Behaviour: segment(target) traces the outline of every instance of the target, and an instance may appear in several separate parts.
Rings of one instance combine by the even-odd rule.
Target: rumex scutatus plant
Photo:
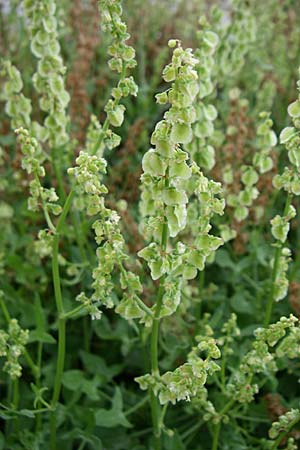
[[[189,13],[203,11],[196,30],[184,31],[190,42],[181,39],[180,30],[166,42],[153,42],[156,61],[143,61],[144,54],[151,54],[151,44],[143,41],[149,30],[135,30],[131,38],[124,19],[140,6],[164,37],[168,29],[163,17],[156,20],[156,2],[141,5],[137,0],[122,3],[118,0],[99,0],[102,44],[110,57],[107,70],[102,47],[89,52],[84,65],[97,78],[99,65],[105,77],[98,93],[92,79],[80,80],[81,98],[92,102],[84,105],[84,124],[89,110],[91,117],[86,133],[78,127],[80,117],[74,118],[71,96],[66,87],[67,68],[85,56],[83,51],[71,58],[68,43],[67,13],[77,7],[66,0],[23,0],[17,18],[23,39],[19,55],[31,48],[30,67],[24,67],[23,59],[14,53],[1,64],[1,96],[4,106],[0,154],[1,183],[0,304],[1,422],[0,449],[167,449],[191,450],[296,449],[299,445],[299,396],[298,392],[300,340],[299,317],[290,314],[287,298],[289,283],[299,284],[299,229],[296,219],[299,191],[299,135],[300,99],[294,99],[295,72],[290,66],[299,46],[285,52],[299,29],[294,2],[267,0],[263,12],[259,1],[229,1],[228,11],[216,6],[191,4]],[[140,200],[127,209],[116,161],[122,153],[125,162],[121,172],[136,181],[141,170]],[[267,399],[276,394],[279,405],[270,415]],[[246,234],[242,253],[236,251],[239,230]],[[132,159],[125,160],[123,142],[130,142]],[[142,129],[137,143],[131,133],[136,122]],[[78,37],[77,48],[90,47],[83,34]],[[90,14],[96,3],[92,0],[83,5]],[[134,246],[128,244],[134,233],[139,233]],[[110,193],[111,180],[118,180]],[[284,24],[293,24],[293,34]],[[131,222],[123,223],[130,212]],[[95,18],[90,33],[94,34]]]

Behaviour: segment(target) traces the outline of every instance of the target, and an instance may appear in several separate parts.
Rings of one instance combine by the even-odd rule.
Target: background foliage
[[[48,22],[46,36],[59,43],[62,58],[56,74],[63,73],[63,86],[53,80],[52,102],[41,107],[41,98],[48,97],[49,81],[39,62],[44,57],[32,48],[43,17],[31,12],[31,1],[1,2],[0,46],[3,63],[1,75],[0,190],[0,281],[2,314],[0,318],[1,405],[0,449],[44,449],[48,448],[125,450],[162,449],[224,450],[298,448],[300,435],[299,420],[300,333],[297,318],[300,314],[300,226],[295,213],[299,206],[299,161],[297,84],[300,49],[300,16],[297,0],[171,1],[123,1],[123,19],[131,36],[127,42],[137,53],[128,57],[126,69],[138,86],[137,96],[132,83],[120,102],[110,108],[111,92],[121,78],[106,56],[113,37],[120,40],[122,28],[115,34],[105,14],[107,5],[118,8],[119,1],[63,0],[56,2],[57,35]],[[146,263],[165,257],[166,247],[155,254],[138,253],[150,243],[159,241],[146,219],[149,198],[156,189],[144,175],[161,175],[154,162],[143,159],[151,144],[156,146],[154,129],[169,107],[163,93],[172,86],[164,68],[170,62],[177,42],[168,39],[180,40],[184,49],[192,47],[201,91],[194,98],[199,121],[191,120],[192,142],[177,132],[176,146],[181,145],[196,178],[195,161],[210,184],[197,195],[193,182],[184,184],[189,200],[187,226],[175,233],[172,256],[181,259],[177,236],[194,250],[194,241],[201,234],[200,219],[207,218],[214,236],[221,236],[223,245],[209,248],[203,262],[192,265],[194,277],[187,273],[188,260],[178,263],[183,281],[170,280],[171,313],[161,320],[158,341],[160,372],[172,374],[163,380],[137,378],[151,372],[150,345],[151,326],[146,326],[156,301],[163,269],[154,277]],[[66,326],[66,350],[60,390],[57,359],[63,322]],[[65,223],[59,217],[76,175],[79,187]],[[55,303],[55,255],[62,291],[65,319]],[[116,255],[113,248],[103,253],[102,233],[111,233],[113,242],[122,242]],[[162,406],[158,406],[160,421],[154,423],[148,398],[159,393]],[[96,170],[89,158],[74,161],[83,148],[99,157]],[[101,223],[113,228],[98,231],[86,209],[95,209]],[[99,271],[108,266],[104,284],[97,287],[93,270],[98,265]],[[102,135],[107,116],[120,137]],[[17,139],[14,128],[33,126],[36,143],[21,130]],[[124,290],[139,297],[138,307],[124,302]],[[91,174],[92,192],[79,179],[86,171]],[[51,11],[53,0],[41,0],[34,2]],[[293,172],[286,179],[278,178],[286,166]],[[92,196],[105,194],[105,207]],[[214,202],[225,198],[225,211]],[[98,294],[100,302],[94,301],[92,285]],[[193,353],[198,345],[204,359]],[[122,219],[115,225],[114,210]],[[222,183],[222,192],[212,180]],[[58,116],[56,102],[62,106]],[[134,274],[140,276],[141,289]]]

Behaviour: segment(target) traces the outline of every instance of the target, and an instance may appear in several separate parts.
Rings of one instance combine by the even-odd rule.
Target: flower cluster
[[[44,188],[40,182],[40,178],[45,177],[45,168],[41,165],[42,155],[42,151],[38,142],[28,131],[22,127],[16,130],[23,155],[22,164],[22,168],[27,171],[28,174],[32,174],[33,178],[30,183],[30,196],[28,200],[28,208],[33,211],[37,211],[39,208],[39,200],[41,201],[42,207],[48,223],[48,212],[57,215],[61,213],[61,207],[57,203],[58,197],[54,188]]]
[[[60,45],[58,41],[57,22],[55,15],[56,5],[55,0],[24,0],[24,10],[28,19],[31,38],[31,51],[39,60],[37,70],[33,77],[33,82],[36,90],[40,97],[39,103],[41,110],[47,113],[44,123],[43,135],[35,136],[44,140],[49,140],[49,144],[54,147],[60,147],[68,142],[69,138],[67,131],[67,127],[69,120],[66,114],[66,108],[70,100],[70,96],[65,89],[64,75],[66,70],[60,53]]]
[[[288,284],[287,273],[290,251],[283,245],[287,242],[287,237],[290,227],[290,222],[296,215],[296,210],[291,204],[293,195],[300,195],[300,178],[299,174],[300,164],[300,139],[299,135],[300,123],[300,94],[297,99],[288,106],[288,113],[292,120],[294,126],[283,129],[280,135],[280,143],[284,144],[287,150],[289,162],[291,166],[285,168],[282,174],[278,174],[274,177],[273,182],[274,187],[279,190],[286,190],[288,194],[283,214],[282,216],[276,215],[271,221],[271,229],[273,237],[276,239],[276,252],[273,264],[273,280],[272,288],[274,300],[280,300],[285,297],[288,289]],[[297,87],[300,91],[300,80],[297,80]]]
[[[8,61],[4,61],[1,66],[0,75],[6,78],[7,80],[4,84],[2,93],[1,91],[1,100],[6,101],[5,111],[11,119],[11,128],[25,127],[29,127],[31,122],[30,117],[32,108],[30,99],[26,98],[21,91],[23,88],[23,83],[21,75],[17,68]]]
[[[221,368],[214,360],[220,358],[221,354],[214,339],[209,337],[203,337],[195,348],[192,349],[187,358],[187,362],[177,368],[173,372],[169,371],[160,376],[156,374],[147,374],[135,379],[143,390],[151,388],[158,397],[161,404],[165,404],[169,402],[173,404],[181,400],[189,400],[193,397],[200,395],[208,376],[213,374]],[[207,356],[204,360],[198,353],[205,352]]]
[[[199,91],[198,75],[194,67],[198,62],[192,54],[190,49],[185,50],[174,39],[168,43],[171,48],[175,47],[171,63],[164,68],[163,75],[164,81],[173,81],[170,89],[156,96],[158,102],[163,104],[170,102],[171,108],[164,114],[164,119],[157,124],[151,138],[151,142],[155,148],[149,150],[144,156],[143,160],[142,191],[141,212],[145,218],[144,230],[148,238],[154,237],[154,241],[139,252],[139,256],[146,260],[151,271],[151,275],[154,280],[164,277],[164,288],[163,305],[160,317],[174,313],[180,301],[180,288],[182,279],[189,280],[195,278],[198,270],[203,270],[206,258],[212,254],[222,243],[222,239],[209,235],[210,226],[209,219],[214,212],[222,213],[225,202],[214,197],[220,192],[220,185],[208,180],[202,173],[196,163],[192,162],[188,163],[189,154],[181,148],[180,144],[187,144],[192,141],[193,132],[192,125],[196,119],[196,113],[193,103]],[[188,196],[194,194],[199,200],[201,211],[195,209],[197,229],[194,241],[190,246],[178,242],[172,251],[162,248],[160,240],[165,226],[167,232],[171,237],[175,237],[186,228]]]
[[[205,97],[209,96],[213,91],[212,75],[215,63],[214,57],[219,41],[218,35],[210,30],[210,26],[206,18],[202,16],[199,21],[201,28],[197,33],[199,43],[199,47],[195,52],[195,57],[199,60],[195,68],[198,74],[199,87],[199,91],[197,96],[199,100],[195,104],[196,120],[193,126],[193,131],[194,139],[184,147],[190,152],[192,157],[202,169],[210,170],[215,165],[215,152],[213,147],[210,143],[210,139],[214,131],[214,121],[217,116],[217,109],[211,104],[204,101]]]
[[[4,365],[3,370],[8,373],[11,378],[15,379],[20,377],[22,372],[22,367],[19,362],[19,358],[24,352],[25,347],[28,341],[29,335],[28,330],[22,330],[18,323],[17,319],[11,319],[9,323],[7,332],[0,330],[0,356],[6,358],[6,361]]]
[[[125,105],[120,104],[120,100],[129,96],[129,95],[136,96],[138,89],[136,84],[132,76],[128,77],[126,75],[128,69],[132,69],[136,65],[135,54],[135,50],[125,42],[131,37],[127,31],[127,26],[122,20],[122,8],[120,0],[99,0],[99,8],[102,20],[102,28],[111,35],[112,41],[108,49],[108,54],[112,57],[109,62],[110,70],[120,73],[120,79],[116,87],[112,89],[112,96],[108,101],[104,109],[107,115],[104,125],[99,127],[99,135],[93,149],[93,154],[102,154],[103,146],[111,149],[117,147],[120,143],[120,137],[110,129],[110,126],[116,127],[120,127],[124,120]]]
[[[293,122],[293,126],[287,127],[283,129],[280,135],[280,143],[285,145],[291,165],[291,167],[285,169],[283,173],[274,177],[273,184],[276,189],[285,189],[289,194],[300,195],[300,180],[299,176],[300,160],[300,138],[299,134],[300,126],[300,93],[297,99],[288,106],[288,113]],[[297,89],[300,90],[300,79],[297,82]]]
[[[291,409],[291,410],[280,416],[278,421],[272,423],[272,425],[269,431],[269,435],[271,439],[275,439],[283,432],[288,432],[294,425],[300,421],[300,410],[298,409]]]
[[[68,173],[75,177],[78,193],[83,196],[88,215],[92,216],[97,215],[98,219],[93,223],[93,227],[95,234],[95,239],[98,246],[96,253],[97,255],[98,265],[93,272],[93,277],[94,281],[92,285],[94,292],[89,299],[83,292],[77,298],[85,307],[93,319],[99,319],[102,315],[98,308],[101,304],[109,308],[116,306],[113,296],[114,284],[112,280],[113,274],[115,267],[119,268],[121,272],[121,287],[125,292],[115,311],[129,320],[135,318],[145,318],[145,313],[142,302],[138,296],[142,289],[139,279],[136,275],[124,268],[124,262],[127,258],[125,251],[125,242],[120,230],[119,223],[120,218],[116,212],[106,207],[104,203],[104,199],[103,195],[107,193],[107,189],[101,182],[99,175],[104,174],[106,170],[106,162],[103,158],[81,151],[76,161],[76,167],[68,169]]]
[[[222,352],[222,356],[224,356],[224,352],[226,354],[230,354],[233,352],[231,347],[230,346],[233,342],[235,337],[241,336],[240,335],[240,330],[237,325],[237,317],[235,313],[232,313],[230,317],[225,323],[222,327],[221,332],[222,332],[222,336],[218,339],[218,344],[219,346],[223,346],[224,350]]]
[[[252,349],[245,355],[240,366],[240,370],[235,373],[227,386],[229,394],[234,396],[236,400],[242,403],[253,401],[253,397],[258,391],[258,385],[252,382],[255,374],[273,372],[277,371],[276,359],[286,356],[290,358],[296,358],[299,347],[299,336],[300,338],[299,320],[291,314],[288,318],[283,316],[279,321],[264,328],[258,328],[255,332],[255,340],[252,345]],[[287,350],[292,343],[294,346],[292,352]],[[270,350],[276,346],[274,353]]]
[[[272,148],[276,145],[277,141],[276,135],[272,129],[273,121],[269,118],[270,114],[263,111],[260,115],[260,122],[257,129],[257,144],[258,150],[254,155],[252,162],[252,165],[243,165],[241,168],[241,180],[243,187],[238,194],[228,194],[227,201],[228,205],[234,208],[234,217],[239,223],[248,217],[250,208],[253,204],[254,200],[258,197],[259,192],[256,186],[259,180],[259,173],[262,174],[271,170],[273,166],[273,161],[270,155],[269,155]],[[226,175],[231,179],[233,176]]]
[[[171,103],[171,108],[164,114],[164,119],[157,124],[151,138],[151,143],[155,148],[149,150],[144,156],[142,164],[144,173],[142,177],[142,193],[141,212],[146,219],[145,230],[148,236],[154,236],[158,241],[161,237],[163,225],[166,217],[169,232],[171,237],[175,237],[186,226],[186,205],[188,201],[185,187],[186,181],[192,177],[192,168],[187,164],[188,154],[180,148],[180,144],[188,144],[192,139],[192,124],[197,119],[193,103],[199,90],[198,75],[194,68],[197,62],[190,49],[185,50],[178,44],[174,50],[171,63],[164,68],[163,77],[166,82],[172,82],[172,87],[167,91],[156,95],[158,103],[162,104]],[[172,47],[176,46],[176,40],[171,40],[168,44]]]
[[[232,16],[233,20],[229,23],[227,27],[224,27],[224,23],[220,20],[220,29],[219,33],[222,43],[218,52],[218,69],[220,73],[219,77],[224,79],[224,75],[230,74],[230,80],[234,79],[233,76],[239,72],[245,63],[245,58],[247,54],[256,40],[256,20],[250,7],[245,4],[244,0],[232,0]]]
[[[199,267],[199,270],[203,270],[206,259],[214,255],[214,252],[224,243],[223,236],[220,238],[209,233],[212,227],[211,220],[214,215],[223,215],[225,204],[225,200],[223,197],[223,192],[221,183],[213,181],[205,176],[198,167],[194,166],[194,176],[192,182],[194,193],[194,201],[191,201],[188,207],[188,221],[194,241],[193,245],[202,253],[202,268]]]

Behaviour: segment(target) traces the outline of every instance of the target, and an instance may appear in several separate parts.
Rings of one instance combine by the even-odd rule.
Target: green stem
[[[19,379],[14,379],[13,382],[13,407],[17,412],[19,405]],[[17,433],[19,433],[20,429],[19,417],[17,417],[14,419],[15,431]]]
[[[66,320],[72,318],[77,315],[80,311],[86,307],[84,304],[80,304],[79,306],[68,312],[60,314],[60,318]]]
[[[224,351],[222,353],[221,370],[221,384],[223,389],[224,389],[226,380],[226,361],[228,342],[228,337],[226,337],[226,342],[224,347]]]
[[[107,117],[104,122],[103,126],[100,132],[100,134],[97,141],[96,142],[92,150],[92,155],[95,155],[98,149],[101,145],[104,138],[105,134],[109,127],[110,122],[109,121],[108,117]]]
[[[282,252],[283,244],[284,243],[280,243],[276,249],[274,259],[271,281],[271,287],[270,292],[268,298],[265,318],[264,323],[264,327],[268,326],[271,320],[272,313],[274,301],[275,287],[276,280],[279,267],[280,257]],[[290,192],[287,197],[285,206],[283,216],[286,216],[288,212],[292,199],[292,195]]]
[[[37,377],[36,378],[36,383],[37,387],[40,387],[41,386],[40,379],[41,370],[42,358],[43,344],[42,342],[38,342],[37,355],[37,364],[38,370],[39,372]],[[38,414],[36,416],[36,432],[40,430],[42,427],[42,415]],[[41,406],[40,403],[41,402],[38,402],[38,406]]]
[[[211,450],[218,450],[220,432],[221,430],[221,419],[220,421],[214,428],[213,439],[212,446]],[[233,404],[235,400],[233,399],[227,403],[221,411],[220,414],[220,416],[224,415],[231,407]]]
[[[13,382],[13,406],[15,410],[17,410],[19,405],[19,381],[18,379],[14,379]]]
[[[162,302],[164,293],[164,289],[165,275],[160,280],[160,281],[157,299],[155,307],[154,317],[153,322],[151,336],[151,370],[153,375],[155,376],[159,375],[158,356],[158,340],[159,334],[160,314],[162,306]],[[150,397],[150,401],[152,417],[152,421],[154,432],[154,450],[160,450],[161,446],[160,433],[161,433],[160,412],[160,406],[157,397],[152,389]],[[161,246],[161,250],[163,254],[166,250],[168,237],[168,229],[167,220],[165,217],[162,231]],[[168,177],[165,181],[166,187],[168,184]]]
[[[63,150],[61,149],[53,148],[51,158],[52,165],[54,169],[55,176],[58,183],[58,188],[60,200],[64,202],[66,198],[65,188],[64,187],[63,174],[61,168],[60,161],[60,157],[61,153]]]
[[[202,308],[202,304],[203,300],[202,299],[202,295],[204,287],[205,279],[205,271],[203,268],[203,270],[199,272],[198,278],[198,282],[199,290],[198,289],[199,304],[197,304],[196,315],[196,330],[199,330],[201,315]]]
[[[52,273],[55,299],[58,316],[58,351],[53,394],[51,404],[52,409],[56,409],[60,394],[62,382],[62,377],[64,369],[66,338],[66,319],[63,318],[64,312],[63,302],[59,269],[59,263],[58,259],[59,255],[59,234],[61,231],[70,208],[75,193],[73,189],[69,194],[66,200],[61,214],[59,219],[53,241]],[[52,450],[56,450],[56,416],[54,411],[51,415],[50,424],[50,447]]]
[[[215,426],[213,436],[212,450],[217,450],[218,448],[219,439],[221,427],[221,422],[220,422]]]
[[[149,399],[148,395],[143,398],[137,403],[126,411],[124,414],[126,415],[124,416],[128,416],[135,412],[142,407],[146,403],[150,400]]]
[[[85,446],[86,442],[87,441],[82,441],[78,449],[79,450],[83,450]]]
[[[105,134],[109,127],[110,123],[110,122],[107,116],[106,118],[101,131],[100,132],[98,139],[92,150],[92,155],[94,155],[96,154],[97,150],[101,145],[105,136]],[[124,79],[126,76],[126,65],[123,60],[122,65],[122,70],[120,78],[120,81]],[[114,102],[117,104],[120,102],[118,101]],[[113,15],[111,14],[112,19],[113,19]]]

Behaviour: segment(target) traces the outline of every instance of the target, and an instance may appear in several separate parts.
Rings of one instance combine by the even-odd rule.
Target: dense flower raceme
[[[11,319],[6,311],[6,307],[3,308],[4,302],[4,293],[0,289],[0,302],[2,307],[2,311],[5,312],[6,318],[8,323],[8,327],[7,331],[0,329],[0,357],[6,360],[3,366],[3,370],[8,373],[12,380],[19,378],[22,374],[22,367],[18,359],[24,354],[26,344],[28,343],[29,335],[29,330],[23,330],[16,319]]]
[[[263,175],[265,173],[271,170],[273,166],[273,161],[270,155],[270,152],[277,142],[277,136],[271,128],[273,123],[269,116],[269,113],[263,112],[260,115],[260,120],[257,129],[257,149],[252,159],[252,165],[243,165],[241,168],[241,182],[243,187],[238,194],[229,194],[227,197],[227,204],[234,209],[234,218],[239,222],[245,220],[249,214],[249,210],[252,206],[255,200],[259,196],[259,192],[256,186],[259,180],[259,174]],[[226,171],[226,175],[225,180],[231,183],[233,179],[232,169],[229,167]]]
[[[191,142],[185,145],[185,147],[200,167],[206,170],[210,170],[215,165],[215,152],[213,147],[210,142],[212,136],[214,132],[214,122],[217,117],[217,111],[214,106],[206,101],[206,98],[213,92],[214,88],[212,76],[215,65],[215,54],[219,41],[218,35],[212,31],[207,19],[203,16],[199,21],[201,28],[197,33],[198,41],[198,47],[195,52],[195,56],[198,60],[195,70],[197,70],[199,87],[197,98],[195,102],[196,119],[193,125],[193,138]]]
[[[291,203],[294,196],[300,195],[300,176],[299,172],[300,166],[300,139],[299,135],[300,123],[300,95],[298,99],[292,102],[288,107],[288,113],[292,120],[294,126],[287,127],[283,129],[280,135],[280,143],[285,145],[290,166],[285,168],[282,174],[275,175],[273,182],[274,187],[279,190],[283,189],[288,193],[284,210],[283,215],[276,215],[271,221],[271,227],[272,234],[276,241],[275,245],[276,249],[273,265],[273,272],[271,294],[272,299],[276,301],[282,300],[286,296],[288,288],[289,282],[287,277],[288,263],[290,259],[291,253],[289,249],[285,245],[290,228],[290,222],[296,215],[296,209]],[[300,81],[297,81],[297,87],[300,91]]]
[[[232,3],[232,19],[224,26],[223,14],[215,16],[219,19],[216,28],[221,40],[221,44],[217,54],[218,63],[216,67],[218,74],[218,78],[221,83],[224,82],[234,83],[236,77],[245,63],[245,58],[257,39],[256,32],[257,25],[253,10],[254,9],[243,0],[234,0]],[[228,75],[229,73],[231,77],[224,77],[224,75]]]
[[[244,356],[240,366],[240,370],[235,372],[232,376],[227,385],[228,393],[230,397],[241,403],[249,403],[254,399],[254,395],[259,391],[259,386],[253,379],[256,374],[260,374],[268,372],[272,373],[278,371],[277,360],[284,357],[292,359],[298,357],[298,353],[300,334],[299,320],[290,314],[290,317],[282,317],[279,321],[264,328],[258,328],[255,332],[255,339],[252,345],[252,349]]]
[[[187,362],[175,369],[173,372],[169,371],[160,376],[153,374],[147,374],[136,379],[142,389],[153,389],[154,393],[159,396],[160,403],[163,404],[170,402],[174,405],[177,401],[184,400],[189,401],[191,397],[201,395],[203,388],[208,376],[219,370],[219,365],[213,360],[220,358],[221,354],[219,349],[216,344],[214,339],[210,338],[203,338],[196,347],[192,349],[187,358]],[[206,358],[204,359],[200,356],[201,352],[206,352]]]
[[[189,144],[193,138],[192,125],[197,119],[193,103],[199,91],[198,75],[195,68],[199,62],[193,55],[191,49],[183,49],[178,41],[172,39],[168,45],[174,49],[171,63],[166,66],[163,72],[164,81],[172,83],[170,88],[156,96],[158,102],[163,104],[170,103],[171,107],[164,115],[164,119],[157,124],[151,138],[151,142],[154,147],[145,154],[143,160],[142,191],[141,211],[145,219],[143,228],[148,238],[153,240],[150,244],[139,252],[139,256],[146,260],[154,280],[159,279],[163,289],[162,304],[157,303],[152,307],[156,320],[175,312],[181,300],[181,287],[183,281],[195,278],[198,270],[203,270],[206,259],[222,244],[222,239],[209,234],[210,227],[209,220],[213,212],[223,213],[224,202],[214,198],[214,194],[220,191],[219,185],[207,179],[188,153],[180,145]],[[155,395],[159,395],[160,403],[173,402],[196,395],[198,389],[204,385],[207,376],[220,368],[210,358],[219,358],[220,354],[212,339],[202,341],[190,354],[187,363],[179,367],[173,372],[168,372],[160,377],[156,372],[136,379],[143,389],[151,388]],[[168,245],[168,235],[175,239],[186,226],[188,195],[196,195],[205,212],[198,219],[200,223],[197,237],[190,246],[176,239],[176,244],[172,247]],[[198,354],[199,350],[206,350],[208,357],[204,360]],[[171,388],[166,387],[166,383],[171,385]]]
[[[103,127],[98,123],[99,132],[99,136],[95,143],[93,150],[94,155],[97,151],[100,156],[105,147],[112,149],[118,146],[121,140],[119,136],[110,129],[110,127],[120,127],[124,120],[125,106],[119,102],[130,95],[135,96],[137,95],[138,88],[132,76],[127,77],[127,71],[136,66],[135,51],[132,47],[125,43],[130,37],[125,23],[122,19],[122,8],[120,0],[99,0],[99,8],[102,21],[102,28],[107,34],[111,36],[112,40],[108,48],[108,54],[112,57],[109,61],[109,66],[112,71],[116,71],[120,76],[119,82],[116,87],[112,89],[112,94],[105,107],[106,117]]]
[[[201,412],[205,421],[211,421],[216,425],[222,423],[227,424],[229,421],[229,409],[234,403],[241,404],[251,403],[254,399],[254,397],[259,391],[259,381],[257,377],[264,374],[276,373],[283,363],[283,359],[297,359],[299,354],[300,334],[299,320],[295,316],[286,317],[282,317],[279,321],[264,328],[258,328],[255,332],[255,338],[252,344],[251,350],[247,352],[243,358],[239,367],[231,375],[226,383],[222,376],[225,358],[234,352],[235,338],[240,337],[240,331],[236,324],[236,316],[232,315],[230,319],[224,324],[222,331],[223,335],[216,340],[217,345],[222,348],[221,383],[223,383],[222,393],[226,395],[228,402],[225,406],[224,411],[217,412],[214,403],[210,400],[209,391],[203,387],[199,390],[196,398],[192,399],[190,408],[197,411]],[[213,331],[209,327],[206,331],[207,336],[198,336],[195,340],[208,339],[212,340]]]
[[[41,110],[47,113],[44,123],[44,128],[35,136],[43,141],[47,140],[52,147],[60,147],[68,142],[69,138],[67,130],[69,119],[66,110],[70,100],[69,93],[66,91],[64,77],[66,70],[61,55],[60,45],[58,41],[57,20],[55,16],[56,4],[54,0],[24,0],[24,10],[27,17],[31,40],[31,51],[39,60],[36,72],[33,77],[33,83],[36,90],[40,97],[39,103]]]
[[[27,128],[31,123],[30,115],[32,110],[31,104],[31,100],[24,96],[22,92],[23,86],[22,78],[19,70],[8,61],[3,61],[1,65],[1,70],[0,75],[6,79],[1,94],[1,100],[5,101],[5,110],[11,121],[11,127],[14,129],[22,126]]]
[[[121,273],[120,279],[121,287],[124,291],[124,295],[116,308],[116,312],[120,314],[128,320],[140,318],[144,319],[146,315],[147,309],[138,296],[142,291],[142,287],[138,277],[133,272],[125,270],[124,263],[129,257],[126,255],[124,239],[120,230],[119,222],[120,218],[116,212],[106,207],[104,201],[103,195],[107,193],[107,188],[102,184],[100,176],[106,172],[106,160],[95,155],[91,155],[86,151],[82,151],[76,160],[76,167],[68,169],[68,173],[75,177],[77,188],[77,193],[83,197],[82,200],[86,207],[87,214],[91,216],[98,216],[97,220],[93,223],[93,227],[95,234],[95,239],[98,246],[96,253],[97,254],[98,266],[94,269],[93,274],[94,281],[92,285],[94,292],[89,299],[83,292],[77,296],[77,300],[82,303],[91,315],[93,319],[99,319],[102,315],[98,306],[103,305],[110,309],[116,305],[112,295],[114,287],[113,274],[115,268],[119,269]]]

